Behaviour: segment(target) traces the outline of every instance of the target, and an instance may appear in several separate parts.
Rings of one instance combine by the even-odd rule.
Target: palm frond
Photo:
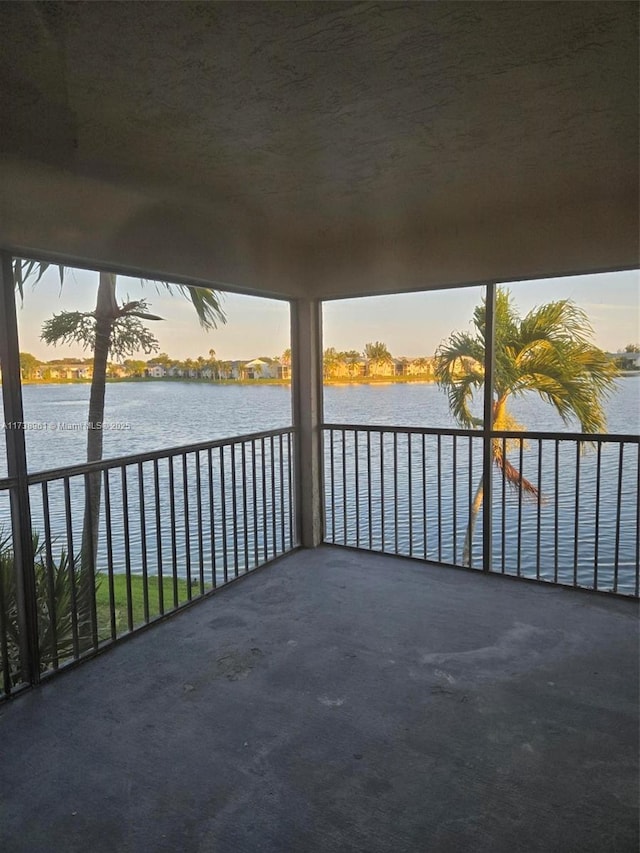
[[[44,262],[18,258],[14,258],[13,263],[13,274],[15,286],[22,302],[24,298],[24,285],[30,277],[34,277],[34,285],[38,283],[52,264]],[[57,265],[61,286],[64,281],[65,269],[63,265]]]
[[[196,312],[201,327],[206,330],[216,329],[219,324],[226,324],[226,317],[221,304],[223,296],[220,292],[204,287],[200,287],[172,284],[168,282],[159,283],[170,292],[178,291],[191,302]]]

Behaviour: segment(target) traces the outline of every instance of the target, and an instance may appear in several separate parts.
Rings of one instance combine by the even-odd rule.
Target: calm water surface
[[[516,492],[509,492],[503,507],[497,494],[494,512],[497,546],[494,562],[502,560],[501,546],[513,554],[518,543],[523,556],[523,574],[531,573],[538,552],[544,555],[542,576],[548,576],[549,556],[555,547],[561,578],[570,582],[574,568],[578,571],[578,580],[588,585],[596,546],[600,549],[601,570],[600,584],[607,588],[612,584],[614,551],[618,537],[619,589],[632,592],[635,573],[635,544],[637,477],[637,449],[632,447],[624,461],[623,478],[619,478],[618,447],[612,446],[602,457],[598,541],[597,546],[594,528],[596,483],[595,452],[588,451],[581,462],[580,553],[575,555],[574,529],[575,505],[575,449],[561,452],[557,508],[551,498],[542,503],[540,517],[545,535],[539,536],[536,506],[526,506],[521,515],[521,534],[519,544],[513,527],[518,509]],[[104,430],[104,457],[111,458],[288,426],[291,422],[290,388],[283,386],[216,386],[197,382],[117,382],[107,386],[105,422],[116,428]],[[443,520],[421,508],[419,493],[407,497],[422,475],[419,451],[413,456],[412,487],[407,481],[407,466],[400,472],[397,517],[388,518],[388,540],[383,532],[373,546],[420,554],[423,550],[431,558],[453,563],[456,545],[459,559],[468,513],[469,462],[461,445],[457,461],[461,477],[456,506],[458,530],[449,529],[454,497],[450,472],[442,483]],[[440,427],[448,428],[456,426],[449,412],[446,395],[431,383],[328,386],[325,390],[325,421],[334,423]],[[89,385],[28,385],[23,388],[25,422],[40,428],[25,431],[29,466],[33,472],[84,462],[86,450],[86,432],[81,428],[87,417]],[[640,376],[621,377],[606,405],[609,433],[637,434],[640,411]],[[327,507],[327,519],[337,530],[337,540],[355,544],[365,505],[346,490],[337,489]],[[577,423],[565,425],[551,407],[532,397],[512,401],[513,415],[531,431],[578,431]],[[61,540],[65,538],[64,513],[52,490],[52,522]],[[525,452],[526,477],[537,477],[535,447]],[[543,490],[551,497],[553,466],[545,455]],[[215,539],[224,539],[219,519],[204,545],[215,550]],[[0,526],[8,524],[8,495],[0,493]],[[347,465],[352,465],[364,448],[346,445]],[[117,571],[124,558],[124,545],[117,537],[114,546]],[[74,514],[81,524],[82,496],[72,491]],[[479,478],[481,453],[474,448],[472,480]],[[443,470],[453,470],[450,445],[444,445]],[[178,547],[185,547],[184,521],[178,520]],[[6,472],[6,449],[0,447],[0,476]],[[380,517],[380,490],[373,499],[372,514]],[[133,527],[130,532],[133,546],[140,545],[141,533]],[[480,536],[473,551],[476,564],[480,559]],[[135,518],[138,507],[133,483],[132,513]],[[618,492],[622,492],[622,516],[617,517]],[[504,516],[506,533],[501,544],[500,527]],[[560,527],[562,535],[554,542],[554,530]],[[34,526],[38,519],[37,500],[34,505]],[[422,516],[430,515],[423,532]],[[554,512],[559,512],[560,525],[555,524]],[[426,464],[432,466],[432,451]],[[386,513],[394,502],[388,499]]]
[[[107,386],[105,422],[124,428],[104,431],[104,457],[110,458],[288,426],[291,422],[290,388],[284,386],[234,385],[222,386],[199,383],[157,381],[112,383]],[[325,418],[326,422],[450,428],[456,425],[449,412],[446,395],[432,383],[329,386],[325,388]],[[26,385],[23,389],[25,422],[45,428],[26,430],[26,438],[30,471],[37,471],[83,462],[86,458],[86,434],[81,428],[87,417],[89,385]],[[629,376],[619,380],[606,406],[608,432],[637,434],[640,414],[640,376]],[[567,431],[578,430],[577,424],[565,425],[552,408],[532,396],[513,401],[511,408],[515,417],[531,430]],[[6,473],[6,448],[0,446],[0,476]]]

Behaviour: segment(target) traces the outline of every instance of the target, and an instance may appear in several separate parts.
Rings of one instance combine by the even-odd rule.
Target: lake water
[[[289,387],[273,385],[209,385],[201,382],[113,382],[107,386],[105,421],[115,428],[104,431],[104,457],[109,458],[289,426],[291,422],[291,397]],[[448,428],[457,426],[449,412],[446,395],[433,383],[346,385],[324,387],[325,417],[326,422]],[[86,433],[81,429],[87,418],[89,386],[85,384],[25,385],[23,393],[25,423],[35,426],[25,432],[30,470],[34,472],[83,462],[86,458]],[[637,434],[640,415],[640,375],[620,378],[607,404],[607,432]],[[533,396],[514,400],[511,407],[514,416],[532,431],[579,431],[577,424],[566,426],[552,408]],[[0,476],[6,475],[6,451],[3,443],[0,449]]]
[[[635,538],[637,485],[637,447],[626,455],[622,479],[618,477],[619,449],[613,445],[602,454],[601,480],[603,485],[597,510],[595,452],[587,452],[581,465],[580,554],[575,553],[575,447],[562,452],[555,464],[560,470],[557,499],[544,501],[539,512],[532,506],[519,507],[516,493],[510,490],[502,499],[496,487],[494,514],[497,544],[493,562],[512,561],[516,543],[523,554],[522,574],[530,574],[543,553],[542,577],[549,577],[549,556],[555,548],[560,580],[570,581],[575,570],[579,584],[589,585],[594,549],[600,548],[600,586],[611,588],[616,547],[620,591],[633,592],[635,572]],[[291,422],[290,390],[287,386],[233,385],[159,381],[110,383],[107,388],[104,440],[104,457],[110,458],[289,426]],[[475,445],[471,476],[465,446],[461,445],[456,459],[461,478],[457,495],[449,472],[441,484],[443,515],[421,504],[418,486],[423,467],[433,466],[435,446],[425,445],[424,453],[414,444],[411,465],[398,466],[399,505],[394,508],[389,480],[376,483],[371,515],[380,518],[380,504],[386,496],[386,530],[373,531],[372,547],[418,554],[446,562],[458,562],[468,514],[470,480],[477,481],[481,462],[479,444]],[[325,390],[325,421],[333,423],[452,428],[456,425],[450,415],[445,394],[432,383],[327,386]],[[35,472],[85,461],[86,432],[81,428],[87,418],[89,385],[26,385],[23,390],[27,448],[30,471]],[[327,518],[339,542],[367,544],[367,506],[340,482],[327,503]],[[620,378],[606,406],[609,433],[637,434],[640,409],[640,375]],[[551,407],[532,397],[513,401],[512,412],[531,431],[577,431],[577,424],[565,425]],[[365,468],[364,445],[345,444],[345,471],[353,478],[356,456]],[[220,519],[214,519],[206,541],[199,544],[215,551],[217,539],[232,551],[235,545],[224,538]],[[65,531],[61,493],[52,516],[58,536],[64,538]],[[526,476],[537,477],[536,447],[525,450]],[[189,547],[189,535],[178,517],[178,552]],[[116,572],[122,568],[125,544],[116,537],[114,547]],[[453,470],[452,446],[443,443],[443,471]],[[8,501],[0,492],[0,526],[8,523]],[[71,491],[75,517],[82,519],[82,496]],[[137,485],[132,481],[132,515],[138,514]],[[0,449],[0,476],[6,472],[5,446]],[[617,491],[623,491],[622,514],[617,522]],[[251,549],[271,548],[267,540],[258,542],[257,533]],[[279,483],[273,493],[273,509],[282,501]],[[480,561],[480,536],[475,538],[474,561]],[[134,527],[129,534],[134,547],[142,533]],[[545,449],[545,477],[554,474]],[[519,540],[513,527],[517,512],[521,520]],[[400,457],[409,452],[408,443],[400,440]],[[457,515],[457,529],[450,530],[450,514]],[[599,515],[598,544],[592,519]],[[344,474],[338,463],[333,472],[340,481]],[[284,534],[284,516],[289,514],[287,509],[277,520]],[[563,534],[553,540],[558,518]],[[390,464],[391,444],[385,450],[385,465]],[[167,491],[167,473],[163,473],[161,487]],[[545,478],[543,491],[552,494]],[[228,472],[229,458],[220,463]],[[248,552],[238,556],[250,563]],[[336,444],[337,460],[343,449]],[[34,505],[34,526],[39,513]],[[267,501],[260,511],[268,514]],[[241,480],[241,468],[233,469]],[[536,534],[541,523],[543,535]]]

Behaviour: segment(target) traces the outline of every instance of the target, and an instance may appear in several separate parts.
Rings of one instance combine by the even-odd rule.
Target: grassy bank
[[[106,639],[111,636],[110,619],[110,594],[108,577],[102,574],[97,580],[96,601],[98,632],[100,640]],[[128,606],[127,579],[125,575],[118,574],[113,577],[113,595],[117,634],[128,632]],[[138,575],[131,575],[131,602],[133,626],[138,627],[145,623],[143,578]],[[160,587],[157,577],[152,576],[148,578],[148,598],[149,620],[160,615],[159,595]],[[164,577],[162,586],[165,613],[175,608],[173,578]],[[188,602],[188,586],[185,580],[177,579],[177,599],[179,605]],[[193,596],[199,594],[199,587],[192,587]],[[210,580],[205,589],[211,589]]]

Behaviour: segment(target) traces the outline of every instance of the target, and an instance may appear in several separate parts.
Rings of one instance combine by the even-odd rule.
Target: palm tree
[[[142,350],[147,354],[158,350],[157,341],[141,321],[163,319],[148,312],[146,301],[140,300],[119,304],[117,297],[117,275],[100,272],[95,311],[91,312],[61,312],[44,323],[41,338],[50,344],[75,342],[93,350],[93,371],[89,403],[87,441],[87,462],[100,461],[103,455],[103,430],[92,426],[103,423],[104,418],[107,369],[109,355],[120,357]],[[95,566],[101,496],[101,481],[98,473],[90,477],[85,512],[82,545],[82,567],[86,567],[90,560]],[[218,322],[227,322],[220,304],[219,294],[213,290],[161,283],[170,291],[177,290],[192,302],[201,326],[207,330],[217,327]],[[48,265],[17,261],[16,285],[22,294],[23,283],[30,273],[38,280],[43,275]],[[62,281],[63,271],[61,267],[60,274]]]
[[[361,354],[357,351],[351,350],[342,353],[343,358],[348,367],[349,375],[352,377],[358,375],[362,358]]]
[[[367,361],[367,372],[369,376],[384,375],[389,375],[387,370],[381,371],[381,368],[387,366],[392,363],[393,359],[386,345],[381,342],[377,341],[374,343],[367,343],[365,347],[364,354]]]
[[[325,350],[323,356],[323,374],[325,379],[330,379],[334,374],[340,361],[340,356],[334,347],[330,347]]]
[[[586,434],[605,431],[606,420],[602,405],[618,372],[605,353],[591,343],[593,332],[586,313],[571,300],[559,300],[534,308],[522,319],[511,301],[511,292],[500,288],[496,290],[492,421],[491,429],[505,431],[524,430],[510,415],[507,407],[508,399],[532,392],[554,407],[566,424],[575,417]],[[453,332],[436,351],[436,381],[448,394],[450,409],[459,424],[467,428],[482,426],[482,420],[471,413],[472,396],[484,386],[486,307],[484,300],[473,312],[474,333]],[[539,500],[538,490],[509,461],[503,451],[503,439],[493,439],[492,444],[493,460],[510,484]],[[483,484],[481,479],[474,498],[463,551],[463,564],[469,565],[474,525],[483,500]]]
[[[415,368],[417,368],[418,374],[416,375],[425,376],[430,376],[432,369],[432,359],[425,357],[419,357],[414,359],[412,363]]]
[[[220,377],[219,372],[219,368],[220,362],[218,361],[216,351],[212,348],[208,350],[209,359],[207,363],[212,373],[212,378],[219,380]]]
[[[364,354],[367,359],[373,362],[384,363],[388,363],[392,361],[392,357],[386,345],[387,344],[377,341],[374,343],[366,343]]]

